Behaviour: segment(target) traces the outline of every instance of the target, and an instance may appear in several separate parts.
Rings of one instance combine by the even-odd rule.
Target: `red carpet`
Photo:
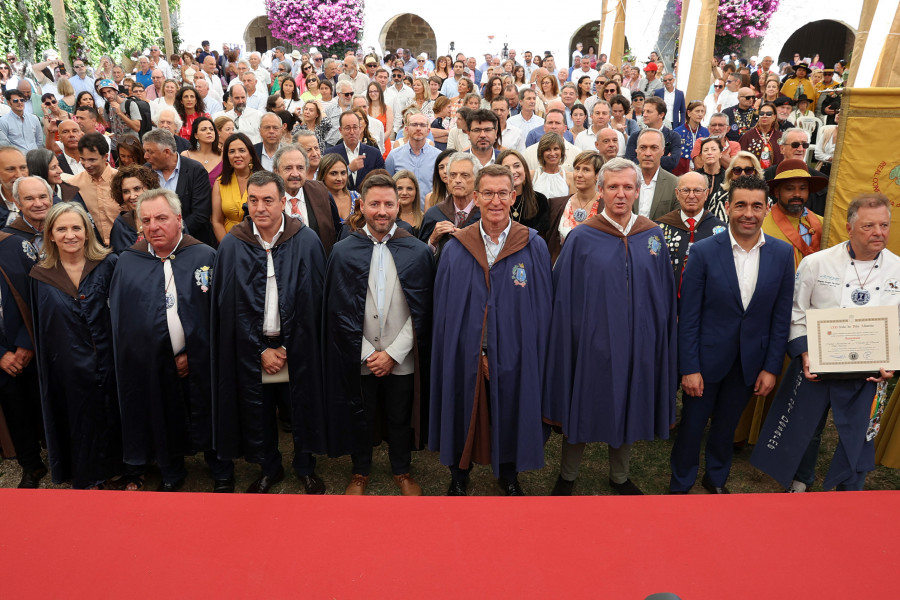
[[[479,498],[316,497],[92,492],[61,490],[0,490],[3,520],[0,548],[0,594],[6,598],[386,598],[596,598],[641,599],[654,592],[671,591],[685,600],[763,598],[897,598],[900,592],[889,570],[900,561],[900,519],[895,518],[900,492],[884,492],[665,497]]]

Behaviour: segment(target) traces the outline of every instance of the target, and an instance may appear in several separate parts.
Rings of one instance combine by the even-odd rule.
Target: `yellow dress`
[[[226,234],[234,226],[240,223],[244,219],[243,204],[247,202],[247,197],[246,190],[242,195],[237,180],[236,175],[232,175],[230,184],[223,184],[220,177],[216,180],[219,184],[220,188],[221,206],[225,221],[225,226]]]

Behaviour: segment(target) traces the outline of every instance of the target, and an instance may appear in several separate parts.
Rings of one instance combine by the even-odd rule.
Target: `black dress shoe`
[[[325,495],[326,489],[324,482],[314,473],[310,475],[299,476],[300,481],[304,488],[306,494],[315,495]]]
[[[213,493],[233,493],[235,489],[235,480],[233,476],[226,479],[214,480],[214,486]]]
[[[24,489],[35,489],[39,487],[41,479],[47,475],[48,469],[42,464],[41,466],[35,469],[27,471],[23,471],[23,475],[17,488]]]
[[[157,491],[162,492],[176,492],[182,489],[185,483],[185,479],[183,478],[173,483],[161,482],[157,490]]]
[[[574,481],[569,481],[564,479],[559,475],[551,492],[551,496],[571,496],[574,488]]]
[[[609,483],[610,487],[616,492],[621,495],[644,495],[644,492],[639,488],[629,479],[622,483],[615,483],[610,478]]]
[[[279,467],[278,471],[274,476],[263,475],[251,484],[246,491],[246,493],[258,493],[263,494],[268,492],[270,488],[283,480],[285,475],[284,467]]]
[[[292,425],[290,421],[279,418],[279,424],[283,432],[288,433],[292,433]]]
[[[468,478],[452,478],[447,494],[447,496],[467,496],[467,490]]]
[[[731,492],[725,487],[716,487],[711,481],[706,474],[705,474],[701,481],[702,485],[709,493],[714,494],[728,494]]]
[[[503,493],[508,496],[525,496],[524,492],[520,486],[517,477],[511,480],[508,480],[504,478],[499,478],[498,483]]]

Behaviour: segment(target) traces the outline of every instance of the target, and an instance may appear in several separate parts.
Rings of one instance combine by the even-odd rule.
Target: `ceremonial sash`
[[[807,244],[803,239],[799,232],[792,224],[779,205],[777,203],[772,206],[771,211],[772,216],[775,223],[795,248],[805,257],[819,250],[820,246],[822,231],[821,222],[815,214],[807,210],[806,214],[807,224],[809,231],[812,236],[812,244]]]

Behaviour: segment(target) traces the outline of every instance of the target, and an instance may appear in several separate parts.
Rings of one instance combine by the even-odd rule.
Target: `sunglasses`
[[[733,175],[742,176],[749,176],[757,174],[756,168],[752,167],[735,167],[731,169]]]
[[[395,74],[391,76],[393,77],[391,78],[396,79],[400,79],[404,76],[397,74]]]
[[[25,101],[24,99],[20,98],[12,98],[8,101],[11,103],[17,104],[20,103],[24,103]]]
[[[317,62],[322,62],[323,60],[323,58],[315,58],[314,61]]]
[[[759,115],[761,117],[772,117],[776,114],[773,112],[760,112]]]
[[[715,90],[716,89],[720,89],[724,88],[724,85],[714,85]]]
[[[810,147],[810,143],[808,142],[792,142],[789,147],[796,149],[802,146],[804,149],[808,149]]]
[[[740,99],[753,99],[756,97],[752,95],[746,95],[744,96],[739,96]]]
[[[57,100],[55,98],[53,99],[49,99],[42,103],[46,106],[54,105],[57,104]]]
[[[340,93],[341,96],[347,97],[351,97],[353,94],[353,92],[348,92],[346,93]]]

